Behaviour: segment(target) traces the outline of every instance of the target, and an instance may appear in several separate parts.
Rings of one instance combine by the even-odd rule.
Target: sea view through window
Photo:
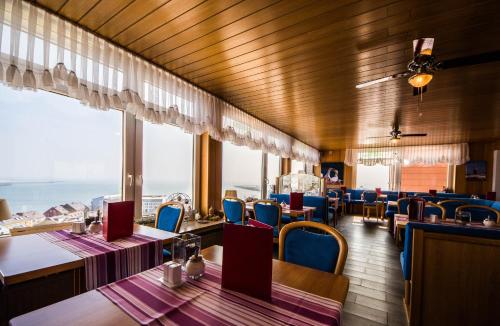
[[[3,155],[0,161],[0,198],[6,198],[12,213],[19,217],[50,217],[62,215],[83,216],[83,210],[94,211],[102,207],[104,198],[121,199],[122,171],[122,112],[114,110],[104,111],[90,109],[74,99],[44,91],[18,91],[0,85],[0,146],[3,150]]]

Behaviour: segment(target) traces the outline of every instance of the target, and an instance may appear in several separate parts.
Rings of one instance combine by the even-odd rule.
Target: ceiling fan
[[[407,71],[358,84],[355,87],[359,89],[383,82],[403,78],[408,78],[408,82],[413,88],[413,95],[421,94],[427,90],[427,86],[432,79],[435,72],[441,70],[492,62],[500,60],[500,51],[490,52],[440,61],[436,61],[432,53],[434,38],[420,38],[413,41],[413,60],[407,64]]]
[[[390,138],[391,143],[397,143],[403,137],[423,137],[427,136],[427,133],[417,133],[405,134],[401,132],[399,127],[400,127],[399,123],[400,119],[400,112],[398,109],[395,113],[395,116],[391,131],[388,136],[368,137],[369,138]]]

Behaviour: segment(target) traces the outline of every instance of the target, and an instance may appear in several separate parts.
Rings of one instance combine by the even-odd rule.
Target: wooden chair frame
[[[440,209],[441,211],[441,219],[444,220],[446,219],[446,211],[444,207],[438,204],[431,202],[426,202],[425,205],[427,207],[435,207]],[[425,208],[424,209],[425,211]]]
[[[332,272],[336,275],[342,275],[346,260],[348,251],[348,246],[346,241],[343,235],[338,231],[332,227],[328,226],[324,224],[310,221],[301,221],[297,222],[293,222],[286,225],[281,229],[279,236],[279,260],[284,261],[284,253],[285,239],[288,232],[294,229],[299,228],[313,228],[318,229],[333,236],[337,241],[339,245],[339,252],[336,267]]]
[[[482,209],[490,211],[495,214],[496,214],[496,223],[499,224],[500,224],[500,211],[488,206],[478,205],[464,205],[456,208],[455,213],[455,214],[459,212],[464,209],[473,208]]]
[[[278,208],[278,215],[279,213],[278,220],[278,230],[281,230],[282,220],[281,222],[282,216],[282,209],[281,205],[276,202],[272,200],[258,200],[254,202],[254,214],[255,220],[258,220],[256,211],[255,206],[259,204],[270,205],[274,206]]]
[[[184,205],[181,203],[173,201],[169,201],[162,204],[157,208],[154,227],[158,229],[158,219],[161,211],[164,207],[175,206],[179,207],[180,209],[180,215],[177,221],[177,223],[174,231],[171,232],[178,233],[181,226],[184,215]]]
[[[221,202],[221,206],[224,213],[224,221],[227,222],[228,222],[227,217],[224,211],[224,201],[226,200],[231,201],[235,201],[240,203],[242,207],[242,213],[241,220],[243,225],[245,221],[246,209],[246,203],[242,200],[238,198],[230,197],[224,197]]]
[[[377,195],[376,201],[375,202],[375,206],[365,206],[365,204],[363,201],[363,207],[362,205],[363,213],[363,222],[366,215],[366,217],[370,218],[370,209],[375,209],[375,217],[377,218],[377,222],[378,222],[379,216],[378,212],[379,210],[378,198],[378,194],[374,191],[363,191],[362,195],[361,193],[361,199],[362,197],[364,201],[364,194],[368,192],[369,193],[376,193]],[[365,211],[365,209],[367,213],[365,216]]]
[[[446,199],[448,200],[444,200],[437,202],[437,204],[442,206],[445,210],[445,214],[446,213],[446,209],[443,204],[446,203],[452,202],[453,203],[459,203],[463,204],[459,206],[469,205],[467,203],[467,202],[461,200],[453,199]],[[446,217],[443,218],[446,219]]]

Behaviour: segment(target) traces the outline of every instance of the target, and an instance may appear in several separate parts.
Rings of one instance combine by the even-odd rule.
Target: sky
[[[122,112],[116,110],[102,111],[93,109],[81,104],[78,100],[44,91],[13,90],[0,84],[0,148],[2,152],[0,163],[0,181],[59,181],[74,180],[101,181],[120,180],[122,168]],[[172,182],[182,182],[187,177],[191,178],[192,136],[175,127],[167,125],[153,125],[145,122],[144,131],[144,173],[160,181],[168,179]]]

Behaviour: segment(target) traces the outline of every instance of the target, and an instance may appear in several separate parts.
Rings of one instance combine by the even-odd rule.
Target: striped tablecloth
[[[164,274],[161,266],[97,289],[99,291],[139,323],[145,325],[163,325],[168,324],[193,325],[341,325],[342,304],[336,301],[305,292],[275,283],[273,285],[271,302],[263,301],[237,292],[221,289],[221,267],[213,263],[207,262],[205,275],[197,281],[189,279],[180,287],[176,289],[171,289],[161,284],[159,279]]]
[[[154,267],[162,263],[162,254],[163,244],[162,240],[157,239],[143,235],[134,234],[128,237],[109,242],[106,241],[101,234],[84,234],[80,235],[74,234],[66,230],[41,233],[39,235],[45,239],[63,248],[84,259],[85,263],[86,285],[87,291],[141,272]]]

